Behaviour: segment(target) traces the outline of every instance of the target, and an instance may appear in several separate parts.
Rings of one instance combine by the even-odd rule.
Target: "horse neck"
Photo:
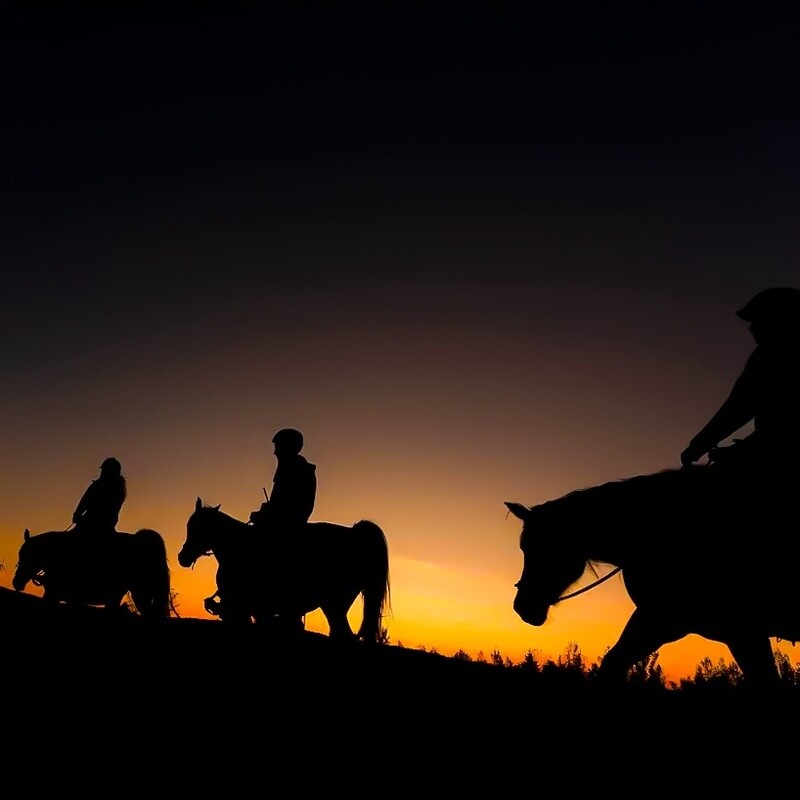
[[[677,499],[666,493],[670,489],[669,476],[658,473],[594,487],[578,494],[583,496],[576,501],[573,521],[576,529],[580,530],[588,560],[623,567],[631,557],[638,558],[649,553],[654,548],[663,545],[653,531],[664,514],[674,513],[670,501],[674,504]]]
[[[244,536],[249,531],[249,526],[244,522],[222,512],[216,511],[217,519],[211,526],[216,532],[212,548],[217,560],[223,560],[232,553],[238,552]]]
[[[626,527],[613,523],[607,524],[594,524],[584,533],[585,547],[588,560],[608,563],[620,566],[628,551],[629,536]]]
[[[41,566],[60,563],[68,552],[74,537],[71,532],[59,531],[46,531],[33,536],[24,544],[31,560]]]
[[[44,532],[33,538],[36,542],[41,553],[52,552],[69,547],[75,540],[77,534],[72,531],[62,531],[61,530]]]
[[[614,519],[614,514],[605,509],[594,504],[596,498],[588,495],[580,498],[573,497],[562,505],[559,501],[554,501],[542,507],[543,514],[540,520],[533,520],[532,528],[548,531],[550,536],[561,536],[568,530],[576,552],[580,552],[587,562],[606,563],[621,567],[630,549],[631,535],[626,521]],[[640,526],[639,534],[644,535]]]

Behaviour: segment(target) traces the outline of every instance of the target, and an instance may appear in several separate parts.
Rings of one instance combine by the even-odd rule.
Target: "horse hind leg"
[[[740,636],[729,639],[726,643],[731,654],[741,672],[745,685],[750,688],[763,688],[768,689],[780,687],[780,675],[769,638],[755,634],[751,636]]]
[[[329,638],[341,641],[351,641],[355,639],[356,635],[353,631],[347,616],[349,606],[344,606],[340,604],[327,604],[320,607],[325,616],[329,626]]]

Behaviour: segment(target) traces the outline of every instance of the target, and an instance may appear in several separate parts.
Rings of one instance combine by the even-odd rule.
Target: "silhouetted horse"
[[[218,562],[217,581],[219,604],[213,611],[225,622],[270,623],[277,617],[293,619],[319,608],[327,619],[331,638],[352,639],[354,634],[347,617],[348,611],[360,594],[363,601],[363,618],[356,637],[362,641],[376,642],[380,640],[382,619],[390,603],[388,548],[384,533],[375,523],[363,520],[350,527],[324,522],[308,523],[302,528],[302,541],[288,544],[220,511],[218,506],[206,506],[197,498],[195,510],[187,521],[187,537],[178,555],[180,566],[191,568],[199,557],[212,554]]]
[[[124,598],[129,594],[138,612],[144,619],[168,619],[172,608],[170,574],[164,540],[158,532],[146,528],[132,533],[117,532],[106,537],[92,537],[73,531],[49,531],[32,536],[26,528],[12,583],[15,591],[23,591],[30,582],[43,587],[43,600],[78,605],[95,605],[113,609],[122,608]]]
[[[524,524],[519,544],[525,559],[513,606],[517,614],[529,625],[542,626],[550,610],[588,569],[594,573],[598,563],[621,567],[623,582],[635,608],[619,638],[602,659],[598,674],[613,681],[625,681],[629,668],[657,651],[661,646],[692,634],[726,644],[749,685],[772,685],[780,678],[769,637],[794,641],[800,640],[800,588],[796,576],[798,547],[795,526],[780,525],[765,509],[749,512],[741,497],[730,498],[708,465],[629,478],[577,491],[530,508],[511,502],[505,504]]]

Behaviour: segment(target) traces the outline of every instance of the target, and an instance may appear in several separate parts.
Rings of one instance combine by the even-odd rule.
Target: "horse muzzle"
[[[523,621],[528,624],[537,627],[541,626],[546,622],[549,610],[549,605],[532,604],[525,602],[523,598],[518,594],[514,601],[513,606],[514,610]]]
[[[193,554],[184,547],[179,552],[177,557],[179,565],[186,568],[193,567],[199,555]]]
[[[26,587],[29,581],[29,579],[19,574],[15,574],[12,579],[12,586],[15,591],[23,591]]]

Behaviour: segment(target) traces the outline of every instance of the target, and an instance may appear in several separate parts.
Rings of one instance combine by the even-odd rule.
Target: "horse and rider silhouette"
[[[735,313],[748,324],[756,345],[723,403],[681,452],[681,468],[622,480],[580,490],[530,508],[518,503],[505,503],[511,512],[524,522],[519,544],[525,558],[513,606],[520,618],[534,626],[544,625],[551,607],[580,593],[568,591],[588,570],[596,574],[599,565],[615,565],[635,608],[621,635],[601,661],[600,675],[612,681],[622,681],[631,667],[667,644],[693,633],[726,644],[750,685],[774,685],[780,680],[769,638],[800,641],[800,590],[794,569],[800,549],[791,521],[795,518],[800,442],[800,290],[778,286],[760,292]],[[724,442],[752,423],[752,433],[729,444]]]
[[[134,533],[118,532],[116,528],[121,510],[127,496],[127,485],[117,458],[109,457],[101,463],[99,477],[91,482],[77,504],[72,518],[73,528],[62,531],[48,531],[32,536],[26,528],[12,581],[15,590],[23,591],[30,582],[41,587],[45,602],[100,606],[112,611],[134,610],[147,620],[165,620],[173,613],[170,573],[164,539],[156,530],[142,529]],[[131,598],[133,609],[124,600]]]
[[[272,491],[258,509],[251,513],[246,523],[221,512],[220,506],[205,506],[199,498],[187,524],[187,537],[177,557],[181,566],[191,568],[201,556],[212,554],[218,562],[216,592],[205,600],[206,610],[228,624],[257,623],[283,635],[303,631],[305,614],[319,607],[328,621],[330,638],[376,642],[382,637],[382,621],[390,606],[388,545],[383,531],[373,521],[361,520],[350,527],[326,522],[309,522],[316,500],[316,467],[300,454],[305,442],[299,429],[281,428],[272,439],[277,463],[272,483]],[[356,632],[352,631],[347,613],[359,595],[363,600],[363,621]]]

